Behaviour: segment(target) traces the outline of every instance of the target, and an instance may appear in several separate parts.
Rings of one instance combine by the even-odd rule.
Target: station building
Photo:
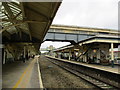
[[[63,58],[63,57],[70,60],[74,60],[83,62],[92,63],[100,63],[104,64],[109,63],[109,62],[114,60],[114,56],[115,52],[114,53],[114,48],[118,48],[120,40],[120,38],[116,36],[108,36],[110,37],[106,36],[102,35],[103,36],[97,36],[83,40],[74,45],[70,45],[54,50],[54,52],[59,56],[56,56],[56,57]],[[111,52],[108,51],[111,49]],[[55,55],[53,56],[55,57]]]

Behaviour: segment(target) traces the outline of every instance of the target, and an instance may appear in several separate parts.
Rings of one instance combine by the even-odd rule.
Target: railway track
[[[115,90],[119,90],[118,87],[113,86],[107,83],[105,83],[105,82],[98,79],[92,77],[88,75],[86,75],[77,70],[71,68],[66,66],[61,65],[58,63],[54,61],[49,60],[49,61],[58,66],[73,74],[78,77],[81,78],[89,83],[90,83],[96,87],[97,88],[103,90],[108,89]]]

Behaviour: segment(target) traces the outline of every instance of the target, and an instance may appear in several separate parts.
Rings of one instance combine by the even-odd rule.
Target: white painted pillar
[[[53,57],[57,56],[56,55],[55,51],[54,53],[53,51]]]
[[[113,48],[114,46],[112,42],[111,45],[111,60],[114,60],[114,53]]]
[[[97,52],[97,63],[100,63],[100,46],[99,49]]]
[[[26,47],[24,45],[24,59],[26,55]]]
[[[69,50],[69,61],[71,58],[71,50]]]
[[[118,51],[120,51],[120,44],[118,47]],[[118,57],[120,57],[120,52],[118,52]]]
[[[5,64],[6,57],[6,53],[4,48],[4,55],[3,60],[3,64]]]

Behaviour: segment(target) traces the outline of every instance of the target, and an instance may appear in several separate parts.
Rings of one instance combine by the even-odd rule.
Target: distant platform
[[[113,69],[112,66],[108,65],[110,66],[99,65],[95,64],[91,64],[83,63],[78,61],[74,61],[63,59],[57,58],[50,56],[46,55],[46,57],[48,57],[59,60],[66,62],[73,63],[79,65],[77,64],[81,65],[86,66],[88,67],[97,69],[105,71],[114,73],[119,74],[120,74],[120,70],[119,72],[120,66],[116,65],[115,65]]]

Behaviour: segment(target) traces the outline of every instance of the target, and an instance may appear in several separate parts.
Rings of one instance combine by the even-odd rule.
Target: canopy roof
[[[0,32],[1,32],[4,40],[2,41],[5,42],[32,42],[36,41],[38,42],[42,42],[42,41],[50,26],[55,15],[60,4],[60,2],[2,2],[2,9],[0,13],[0,14],[2,17],[2,28]]]
[[[99,35],[97,36],[83,40],[79,42],[74,45],[70,45],[72,44],[62,47],[58,48],[59,49],[54,50],[55,52],[68,51],[71,49],[74,50],[80,49],[79,48],[84,45],[88,45],[88,47],[91,43],[92,44],[94,45],[94,43],[100,43],[101,45],[101,43],[105,44],[105,43],[109,44],[114,43],[115,48],[117,48],[120,44],[120,37],[116,36],[111,36],[107,37],[109,36],[100,35],[99,37]]]
[[[12,50],[10,52],[15,50],[19,52],[20,50],[22,51],[24,46],[28,46],[30,47],[26,49],[28,49],[32,48],[32,50],[36,50],[38,51],[40,46],[43,41],[44,37],[46,34],[50,26],[61,3],[62,2],[20,2],[16,1],[14,2],[2,2],[1,11],[0,10],[1,21],[2,27],[0,31],[0,34],[2,34],[2,43],[5,44],[10,44],[7,46],[9,46],[8,48],[12,47]],[[14,45],[11,45],[12,44]]]

